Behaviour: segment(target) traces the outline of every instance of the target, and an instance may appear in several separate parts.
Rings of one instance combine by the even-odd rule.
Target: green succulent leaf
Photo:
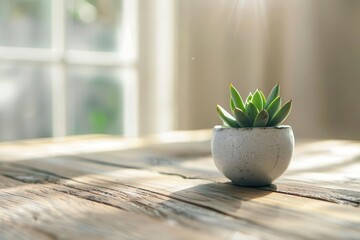
[[[273,100],[271,104],[270,104],[266,110],[268,111],[269,115],[269,119],[271,120],[277,112],[279,110],[281,103],[281,97],[279,96]]]
[[[247,110],[246,112],[252,123],[253,123],[256,117],[259,112],[255,105],[251,102],[249,102],[246,110]]]
[[[263,105],[265,106],[266,102],[266,98],[264,94],[260,89],[259,91],[263,101]]]
[[[246,108],[249,103],[250,102],[251,102],[252,97],[252,93],[250,92],[248,96],[247,95],[245,110]]]
[[[270,92],[267,99],[262,91],[257,89],[253,94],[251,91],[244,102],[242,97],[234,86],[230,83],[230,108],[233,115],[229,113],[223,108],[217,104],[217,112],[224,126],[233,128],[250,127],[255,127],[276,126],[282,123],[288,116],[291,110],[291,101],[288,102],[281,107],[281,97],[279,96],[280,92],[280,85],[276,84]]]
[[[264,108],[267,109],[268,107],[277,96],[279,96],[280,90],[280,85],[278,84],[276,84],[273,88],[269,94],[269,95],[267,99],[267,101]]]
[[[241,127],[250,127],[252,126],[252,122],[245,112],[244,112],[240,109],[239,108],[235,108],[235,116],[236,120],[240,126]]]
[[[251,102],[252,100],[252,102],[256,107],[260,112],[263,108],[263,106],[264,104],[260,93],[257,89],[253,96]]]
[[[238,128],[240,127],[235,118],[231,115],[224,109],[219,105],[217,105],[217,111],[220,118],[222,120],[224,125],[229,127]]]
[[[290,101],[284,104],[281,108],[275,115],[268,123],[267,126],[276,126],[280,124],[286,119],[289,114],[291,110],[291,101],[292,103],[291,99]]]
[[[254,121],[254,122],[253,126],[256,127],[265,127],[269,119],[269,115],[267,111],[264,109],[260,111],[257,115]]]
[[[233,100],[235,107],[239,108],[244,111],[245,111],[245,109],[243,101],[240,94],[239,93],[235,87],[231,84],[230,85],[230,90],[231,96]]]
[[[233,101],[232,97],[230,97],[230,106],[232,113],[234,113],[235,107],[235,105]]]

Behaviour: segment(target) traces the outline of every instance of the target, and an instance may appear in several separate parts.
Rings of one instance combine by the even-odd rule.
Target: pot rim
[[[268,127],[255,127],[237,128],[228,127],[221,125],[215,125],[213,128],[214,131],[220,131],[218,130],[224,131],[222,130],[231,131],[248,131],[256,129],[259,130],[276,129],[274,130],[292,129],[290,125],[283,125]]]

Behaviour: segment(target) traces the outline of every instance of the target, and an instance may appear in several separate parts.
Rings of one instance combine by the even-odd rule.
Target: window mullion
[[[52,50],[56,55],[60,56],[57,61],[53,64],[52,69],[52,96],[53,112],[52,116],[53,136],[56,137],[61,137],[66,135],[66,128],[67,130],[66,121],[66,77],[64,57],[65,55],[65,4],[64,0],[52,0],[51,4],[52,28]]]

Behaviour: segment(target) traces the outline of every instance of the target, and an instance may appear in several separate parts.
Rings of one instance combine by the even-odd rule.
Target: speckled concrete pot
[[[229,179],[236,185],[249,186],[262,186],[271,184],[276,179],[286,170],[290,162],[293,153],[294,145],[294,138],[292,128],[284,125],[284,126],[260,128],[227,128],[220,126],[215,126],[213,130],[213,135],[211,144],[212,154],[216,167]]]

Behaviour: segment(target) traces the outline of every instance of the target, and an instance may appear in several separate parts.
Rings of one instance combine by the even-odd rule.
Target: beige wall
[[[188,129],[209,128],[220,122],[216,114],[215,107],[217,103],[228,107],[228,83],[233,82],[244,96],[250,91],[260,87],[267,93],[276,82],[280,82],[285,100],[292,99],[294,104],[292,113],[287,122],[293,126],[296,136],[301,137],[360,139],[360,110],[358,93],[360,89],[360,1],[356,0],[274,0],[270,1],[258,0],[180,0],[179,19],[179,109],[179,129]]]

